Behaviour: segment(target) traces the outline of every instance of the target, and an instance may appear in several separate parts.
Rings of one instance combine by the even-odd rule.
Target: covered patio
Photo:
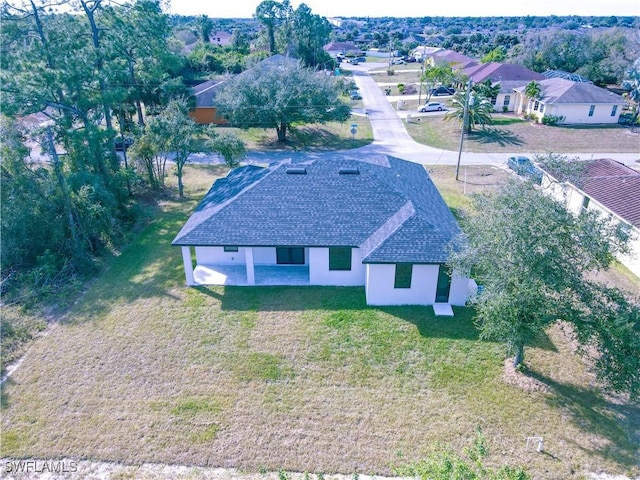
[[[254,266],[255,283],[249,282],[247,278],[247,270],[245,265],[197,265],[193,271],[193,277],[196,284],[207,285],[225,285],[229,286],[262,285],[309,285],[309,269],[308,265],[286,265],[264,266]]]

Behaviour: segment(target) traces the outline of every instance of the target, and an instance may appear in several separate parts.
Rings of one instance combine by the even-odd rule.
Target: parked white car
[[[440,102],[431,102],[419,107],[417,111],[422,113],[426,112],[441,111],[447,110],[447,109],[446,105]]]

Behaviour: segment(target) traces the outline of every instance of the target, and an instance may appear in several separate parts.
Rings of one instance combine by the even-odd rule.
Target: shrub
[[[405,88],[405,84],[401,83],[400,82],[397,86],[399,93],[402,94],[404,92]]]
[[[544,115],[542,119],[542,123],[545,125],[553,126],[564,121],[565,117],[563,116],[548,115]]]
[[[508,111],[508,105],[507,107],[506,105],[502,107],[502,109],[503,113],[507,113]]]

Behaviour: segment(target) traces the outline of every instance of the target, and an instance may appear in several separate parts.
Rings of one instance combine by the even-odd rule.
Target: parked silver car
[[[440,102],[430,102],[422,106],[418,107],[418,112],[424,113],[425,112],[442,111],[447,110],[447,109],[446,105]]]

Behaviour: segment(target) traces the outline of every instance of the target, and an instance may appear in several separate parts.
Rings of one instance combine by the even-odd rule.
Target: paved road
[[[387,67],[385,63],[367,63],[356,65],[350,65],[349,69],[353,72],[353,78],[363,97],[364,111],[372,125],[374,141],[368,145],[355,149],[333,152],[312,153],[304,152],[271,153],[267,152],[251,152],[247,158],[250,163],[267,163],[302,155],[307,158],[336,157],[358,158],[375,155],[389,155],[427,165],[455,165],[458,161],[458,152],[438,149],[417,143],[408,134],[402,120],[390,102],[369,74],[368,70]],[[505,166],[508,157],[514,155],[536,156],[536,152],[498,153],[472,153],[463,151],[460,160],[462,165],[488,165]],[[594,158],[610,158],[637,167],[640,163],[640,141],[637,153],[608,153],[590,154],[586,153],[564,154],[569,157],[586,160]],[[216,157],[211,158],[205,155],[192,155],[191,160],[195,162],[219,161]]]

